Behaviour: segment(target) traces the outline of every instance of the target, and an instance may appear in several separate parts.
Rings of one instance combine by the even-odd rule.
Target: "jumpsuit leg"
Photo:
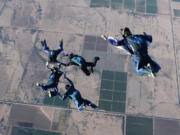
[[[83,63],[83,65],[81,66],[81,70],[88,76],[90,75],[90,72],[87,68],[87,62]]]
[[[151,69],[145,68],[138,68],[139,66],[140,60],[139,56],[136,56],[135,54],[134,59],[134,65],[136,72],[140,75],[147,75],[151,73],[150,70]]]
[[[150,66],[151,64],[152,71],[153,73],[157,73],[161,68],[159,64],[158,64],[150,58],[149,60]]]
[[[86,62],[86,67],[90,67],[90,72],[93,73],[93,67],[95,67],[97,63],[97,61],[101,58],[97,57],[94,57],[93,62]]]
[[[162,68],[158,65],[160,64],[158,64],[154,61],[153,61],[149,55],[147,55],[145,56],[144,65],[147,65],[149,63],[151,67],[153,73],[156,73]]]
[[[86,99],[83,99],[84,106],[90,106],[95,109],[96,108],[98,107],[90,101]]]

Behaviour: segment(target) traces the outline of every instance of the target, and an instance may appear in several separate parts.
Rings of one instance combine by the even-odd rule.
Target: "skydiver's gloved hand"
[[[143,32],[143,35],[146,36],[148,34],[145,32]]]
[[[59,48],[62,50],[63,50],[63,38],[60,42]]]
[[[106,41],[107,40],[107,36],[104,34],[102,34],[101,37],[102,38]]]
[[[60,42],[60,44],[63,44],[63,39],[61,39]]]

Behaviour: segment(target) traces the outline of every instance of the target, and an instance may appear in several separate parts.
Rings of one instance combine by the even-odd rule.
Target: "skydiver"
[[[67,90],[63,96],[62,97],[63,101],[64,100],[68,97],[73,100],[77,108],[77,109],[81,111],[82,110],[87,106],[89,106],[93,108],[94,109],[95,109],[98,107],[90,101],[81,97],[81,95],[79,91],[75,89],[73,82],[65,75],[67,74],[64,74],[64,78],[70,83],[66,85],[65,88]]]
[[[117,40],[111,37],[108,37],[104,35],[101,35],[101,37],[112,45],[117,47],[121,46],[130,53],[133,57],[133,59],[135,67],[136,72],[141,75],[149,75],[153,76],[160,70],[160,66],[151,59],[148,54],[148,47],[152,41],[152,37],[151,35],[147,35],[144,31],[143,35],[133,35],[129,29],[129,28],[126,27],[122,30],[124,30],[124,34],[122,34],[123,38],[122,40]]]
[[[51,73],[48,79],[48,82],[45,84],[36,83],[36,86],[41,87],[39,88],[43,91],[47,91],[48,90],[49,97],[53,97],[57,95],[61,96],[59,95],[61,94],[59,94],[57,86],[58,86],[59,79],[62,75],[64,73],[57,68],[52,68],[51,71]]]
[[[56,66],[56,67],[60,66],[61,63],[57,60],[57,56],[63,51],[63,40],[60,41],[60,44],[58,49],[56,50],[50,50],[48,46],[47,45],[46,40],[42,40],[41,43],[41,44],[43,47],[43,51],[48,54],[48,61],[46,63],[47,68],[51,68],[49,67],[52,66],[54,63]]]
[[[98,60],[100,60],[100,58],[98,57],[94,57],[93,62],[88,62],[81,56],[71,53],[70,54],[66,54],[67,57],[68,55],[69,61],[69,62],[65,64],[63,62],[62,65],[67,66],[74,65],[79,66],[84,73],[88,76],[92,73],[94,72],[93,69],[96,65]],[[87,68],[91,67],[90,68],[90,69]]]

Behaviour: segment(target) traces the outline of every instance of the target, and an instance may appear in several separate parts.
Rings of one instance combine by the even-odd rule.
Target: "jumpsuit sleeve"
[[[79,66],[79,65],[71,61],[67,63],[64,63],[61,65],[65,66],[69,66],[74,65]]]
[[[122,46],[126,45],[126,43],[125,39],[121,39],[123,40],[118,40],[118,45],[116,46]]]
[[[118,40],[114,38],[109,36],[107,39],[107,42],[114,46],[121,46],[125,45],[125,40],[124,39],[120,40]]]
[[[107,41],[109,43],[114,46],[118,46],[118,40],[110,36],[108,36]]]
[[[74,85],[72,81],[67,77],[65,77],[70,84],[72,88],[73,87],[74,89]]]
[[[70,89],[75,89],[73,87],[68,90],[68,92],[67,90],[63,97],[63,101],[64,100],[68,97],[71,99],[72,99],[70,95],[71,95],[71,90]]]
[[[69,66],[74,65],[73,62],[69,61],[71,62],[65,63],[60,63],[64,66]]]

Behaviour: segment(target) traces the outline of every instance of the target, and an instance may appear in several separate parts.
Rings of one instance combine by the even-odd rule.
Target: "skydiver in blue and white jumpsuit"
[[[82,110],[87,106],[89,106],[93,108],[94,109],[98,108],[97,107],[95,104],[88,100],[83,98],[82,97],[79,91],[75,89],[73,82],[64,74],[64,78],[70,83],[66,85],[65,88],[67,90],[66,93],[61,97],[63,97],[62,99],[64,100],[68,97],[73,100],[78,110]]]
[[[152,68],[152,72],[155,74],[156,73],[160,70],[160,66],[152,60],[148,54],[148,47],[152,41],[152,37],[151,35],[147,35],[144,31],[144,34],[142,35],[132,35],[131,31],[126,27],[124,30],[123,38],[122,40],[118,40],[112,37],[108,37],[104,35],[101,35],[102,38],[112,45],[117,47],[121,47],[130,53],[133,58],[135,68],[136,72],[140,75],[148,75],[151,73],[151,69],[147,67],[148,63],[149,63]]]
[[[92,73],[93,73],[93,69],[96,65],[98,60],[100,60],[100,58],[98,57],[94,57],[93,62],[88,62],[81,56],[71,53],[70,54],[66,54],[67,57],[68,55],[69,61],[69,62],[65,64],[66,63],[60,63],[64,66],[70,66],[72,65],[79,66],[84,73],[88,76]],[[89,68],[91,69],[88,69]]]

